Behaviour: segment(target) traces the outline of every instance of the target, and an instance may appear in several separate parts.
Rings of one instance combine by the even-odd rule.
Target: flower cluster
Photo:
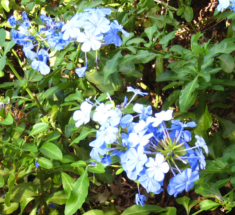
[[[104,166],[110,165],[113,156],[118,156],[120,159],[120,163],[128,178],[132,180],[137,180],[147,191],[156,194],[162,193],[165,176],[168,173],[173,176],[170,180],[167,190],[170,195],[176,196],[185,190],[188,191],[194,186],[194,182],[199,179],[199,169],[205,169],[206,165],[203,150],[208,154],[208,148],[203,138],[197,135],[195,137],[195,146],[190,147],[188,143],[192,141],[191,131],[184,129],[196,127],[196,122],[191,122],[183,123],[179,120],[172,120],[173,110],[162,111],[152,116],[153,113],[151,105],[146,107],[142,104],[136,103],[133,107],[134,114],[123,114],[124,110],[133,100],[138,95],[147,95],[140,91],[129,86],[127,91],[135,93],[130,101],[125,97],[123,104],[115,107],[114,103],[109,95],[110,102],[104,104],[97,101],[93,103],[89,100],[84,101],[81,105],[80,110],[76,110],[73,115],[77,127],[87,123],[92,120],[99,124],[99,129],[96,133],[96,139],[88,144],[92,149],[89,156],[98,162],[102,162]],[[136,203],[143,206],[146,198],[138,192],[136,195]],[[167,128],[167,124],[172,126]]]
[[[18,21],[12,15],[8,20],[8,21],[12,27],[19,25],[19,30],[12,29],[12,37],[17,44],[22,45],[25,56],[31,60],[31,67],[44,75],[48,74],[50,72],[50,68],[47,64],[49,57],[48,51],[51,49],[56,50],[63,50],[71,43],[81,43],[81,49],[85,54],[85,66],[75,69],[75,71],[79,77],[84,77],[87,66],[87,60],[86,53],[92,50],[99,50],[102,45],[114,44],[117,46],[122,46],[122,41],[118,33],[122,32],[125,36],[129,35],[118,22],[117,20],[110,21],[106,16],[111,14],[111,9],[107,8],[99,8],[95,9],[85,9],[83,13],[76,14],[66,23],[55,21],[52,18],[42,14],[40,17],[45,26],[43,26],[37,33],[28,18],[25,10],[22,14],[22,20]],[[33,51],[35,46],[37,47],[37,51]]]
[[[235,0],[219,0],[219,5],[218,3],[217,9],[218,11],[222,11],[226,9],[230,6],[230,9],[235,11]]]

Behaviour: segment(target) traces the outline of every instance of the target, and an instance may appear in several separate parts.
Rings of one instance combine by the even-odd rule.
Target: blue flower
[[[86,69],[87,71],[87,66],[83,66],[85,67],[80,67],[75,69],[75,73],[79,76],[77,77],[81,78],[85,76]]]
[[[92,48],[92,50],[96,50],[100,49],[101,45],[101,40],[103,39],[103,35],[101,34],[95,35],[97,34],[93,34],[93,32],[87,31],[83,32],[85,33],[80,33],[77,39],[78,42],[83,43],[81,47],[81,49],[83,52],[87,52],[91,50]]]
[[[172,119],[173,110],[170,110],[170,109],[166,111],[162,111],[160,112],[155,114],[155,118],[154,121],[153,126],[156,127],[164,121],[168,121]]]
[[[198,171],[192,171],[192,169],[188,168],[181,173],[178,173],[177,175],[170,179],[169,186],[168,184],[167,190],[169,194],[170,195],[174,195],[174,197],[177,197],[178,194],[183,192],[185,189],[187,193],[194,185],[194,181],[195,183],[198,179],[199,181],[199,175]]]
[[[145,204],[146,197],[143,195],[141,195],[138,193],[135,194],[135,199],[136,205],[140,205],[139,204],[143,207]]]
[[[68,40],[70,38],[77,38],[77,36],[78,36],[80,32],[80,28],[83,26],[83,22],[80,19],[79,15],[77,14],[70,19],[72,20],[70,20],[62,27],[61,32],[65,32],[63,34],[63,38],[64,40]]]
[[[90,157],[94,159],[98,162],[101,162],[102,160],[100,156],[101,155],[103,155],[107,153],[107,148],[105,143],[103,141],[103,143],[97,139],[89,143],[89,146],[92,147],[93,147],[90,153]]]
[[[133,148],[130,148],[127,153],[127,161],[126,161],[128,164],[128,171],[134,171],[138,174],[137,175],[143,170],[144,166],[144,165],[147,161],[148,160],[146,155],[143,152],[142,148],[140,147],[138,147],[137,150]]]
[[[206,164],[205,157],[201,149],[199,148],[195,150],[195,154],[198,156],[198,160],[200,164],[200,168],[203,169],[207,168],[206,167]]]
[[[8,19],[8,21],[13,28],[16,24],[17,23],[15,18],[13,14],[12,17],[11,15]]]
[[[105,123],[107,119],[111,116],[111,110],[113,106],[113,104],[108,104],[100,103],[102,104],[98,104],[100,105],[96,107],[96,110],[94,114],[93,115],[93,120],[97,122],[101,125]]]
[[[218,3],[217,9],[218,11],[222,11],[229,7],[230,3],[230,0],[219,0],[219,5]]]
[[[145,188],[148,193],[151,192],[155,193],[156,194],[160,194],[158,193],[162,192],[162,190],[160,182],[159,182],[152,178],[147,175],[149,174],[145,174],[141,176],[140,175],[139,182],[144,188]]]
[[[104,155],[104,156],[101,161],[103,165],[104,167],[105,165],[105,167],[110,165],[111,164],[111,160],[110,155]]]
[[[146,107],[145,108],[143,104],[136,103],[133,107],[133,110],[137,113],[139,113],[139,119],[142,120],[147,119],[147,117],[152,115],[152,107],[150,105]]]
[[[40,165],[36,160],[35,165],[36,168],[40,167]]]
[[[81,105],[80,110],[76,110],[73,114],[73,119],[78,122],[75,123],[76,128],[77,127],[79,127],[83,124],[85,124],[89,122],[90,120],[90,115],[92,107],[92,105],[85,101]]]
[[[134,89],[133,87],[129,86],[127,88],[127,92],[132,92],[137,95],[142,95],[140,96],[148,95],[148,93],[146,92],[142,92],[138,89]]]
[[[105,45],[106,43],[107,45],[110,44],[114,43],[115,46],[121,46],[123,42],[122,41],[122,40],[118,34],[118,30],[114,29],[111,28],[104,36]]]
[[[161,153],[157,153],[154,160],[151,156],[149,159],[149,161],[144,165],[149,168],[147,168],[146,173],[150,178],[154,178],[157,181],[163,181],[166,173],[169,171],[169,164],[166,162],[165,161],[164,157]]]
[[[89,18],[88,16],[88,21],[84,23],[83,29],[84,27],[85,31],[93,32],[91,33],[97,35],[101,33],[105,33],[109,31],[110,29],[110,22],[107,18],[103,17],[99,17],[96,13],[93,13]]]
[[[197,135],[195,135],[195,137],[197,140],[195,144],[197,146],[202,147],[205,151],[207,155],[209,153],[208,146],[206,144],[205,140],[201,137]]]
[[[34,59],[31,64],[31,67],[36,70],[36,69],[43,75],[45,75],[49,73],[50,71],[50,67],[46,64],[49,57],[48,52],[43,49],[39,49],[41,50],[37,53],[38,60]]]
[[[94,8],[90,9],[91,8],[83,10],[88,13],[92,13],[91,14],[95,13],[100,17],[105,17],[106,15],[110,15],[111,13],[111,9],[107,8],[100,8],[92,9]]]
[[[63,39],[63,35],[60,31],[58,34],[52,34],[48,39],[48,41],[47,41],[50,46],[51,47],[56,49],[54,50],[63,50],[65,46],[67,46],[69,44],[69,40],[65,40]]]
[[[120,122],[120,126],[123,128],[126,128],[133,120],[133,116],[130,114],[125,115],[123,118],[122,118]]]
[[[111,144],[115,142],[117,138],[118,128],[110,126],[108,127],[104,130],[101,130],[97,131],[97,141],[105,142],[107,144]]]
[[[23,50],[25,54],[25,56],[31,60],[34,60],[37,56],[37,54],[30,49],[33,49],[34,47],[32,43],[32,42],[27,41],[29,42],[23,46]]]

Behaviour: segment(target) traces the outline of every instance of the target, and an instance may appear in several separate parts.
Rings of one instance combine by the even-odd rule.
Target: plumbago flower
[[[85,65],[81,67],[76,68],[75,71],[78,76],[83,78],[88,67],[87,60],[87,55],[86,53],[92,50],[97,51],[104,45],[114,44],[117,46],[122,46],[122,40],[118,33],[121,32],[124,36],[128,37],[129,33],[124,30],[122,25],[119,24],[117,20],[110,21],[106,16],[111,15],[111,9],[107,8],[98,8],[85,9],[83,13],[76,14],[69,20],[66,23],[52,19],[44,14],[39,15],[44,25],[37,33],[36,28],[31,23],[25,11],[22,14],[22,20],[18,20],[12,15],[8,20],[9,24],[14,28],[15,26],[19,26],[18,30],[12,29],[11,35],[15,43],[22,45],[26,57],[32,61],[31,65],[33,69],[37,69],[41,74],[45,75],[49,73],[50,69],[46,64],[49,59],[49,50],[56,51],[64,50],[72,43],[77,46],[79,52],[80,46],[85,55]],[[45,52],[47,52],[47,56],[45,59]],[[41,53],[43,49],[45,50],[44,53]]]
[[[96,133],[96,138],[88,144],[92,148],[89,156],[98,162],[102,162],[104,166],[109,166],[114,157],[119,158],[122,168],[126,173],[129,179],[138,181],[138,184],[145,188],[147,192],[158,194],[162,192],[166,175],[171,178],[167,188],[168,194],[176,196],[184,191],[188,192],[193,187],[195,182],[199,179],[199,170],[207,168],[203,151],[208,154],[208,148],[203,137],[195,135],[196,140],[195,145],[191,147],[192,143],[192,136],[190,131],[186,129],[196,127],[196,123],[192,121],[186,122],[182,122],[179,120],[172,120],[173,116],[173,110],[168,110],[153,114],[152,107],[137,103],[133,107],[133,114],[124,114],[124,111],[137,95],[143,96],[148,94],[132,87],[127,87],[127,92],[133,92],[134,94],[128,103],[126,96],[124,102],[116,107],[109,94],[107,95],[111,102],[101,103],[96,100],[96,105],[87,99],[86,102],[92,106],[85,109],[81,106],[81,122],[75,124],[78,128],[84,123],[89,122],[90,118],[98,124],[99,128]],[[135,198],[136,204],[144,206],[146,197],[138,192]],[[93,107],[93,115],[89,116]],[[166,123],[171,126],[166,127]],[[176,164],[181,163],[180,167]]]

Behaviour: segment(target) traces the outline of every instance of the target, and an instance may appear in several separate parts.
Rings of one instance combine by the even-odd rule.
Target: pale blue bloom
[[[90,120],[90,115],[92,107],[92,105],[85,101],[81,105],[80,110],[76,110],[73,114],[73,119],[78,122],[75,123],[76,128],[77,127],[79,127],[83,124],[85,124],[89,122]]]
[[[138,89],[134,89],[133,87],[129,86],[127,88],[127,92],[132,92],[137,95],[142,95],[140,96],[148,95],[148,93],[146,92],[142,92]]]
[[[94,13],[95,13],[100,17],[105,17],[106,15],[110,15],[111,13],[111,9],[107,8],[100,8],[92,9],[94,8],[90,8],[88,9],[84,9],[85,12],[93,14]]]
[[[136,103],[133,107],[133,110],[137,113],[139,113],[139,119],[142,120],[147,119],[147,117],[152,115],[152,107],[150,105],[146,107],[145,108],[143,104]]]
[[[108,150],[107,149],[106,145],[103,141],[103,144],[100,140],[99,142],[97,139],[89,143],[89,146],[92,147],[93,147],[90,153],[90,157],[94,159],[98,162],[101,162],[102,160],[100,156],[101,155],[102,155],[106,154]]]
[[[104,155],[104,156],[101,161],[103,165],[104,167],[105,165],[105,167],[110,165],[111,164],[111,160],[110,155]]]
[[[37,55],[34,51],[30,50],[34,48],[34,47],[32,43],[33,42],[30,42],[26,43],[23,47],[23,49],[25,56],[31,60],[34,60],[37,56]]]
[[[157,153],[154,160],[151,156],[148,161],[145,165],[145,166],[149,168],[147,168],[146,173],[150,178],[154,178],[157,181],[163,181],[166,173],[169,171],[169,164],[166,162],[165,161],[164,157],[161,153]]]
[[[173,110],[172,110],[168,109],[170,110],[164,111],[164,110],[160,112],[155,114],[155,118],[154,121],[153,126],[156,127],[164,121],[168,121],[172,119]]]
[[[133,148],[130,148],[127,153],[127,161],[126,161],[128,164],[128,171],[134,171],[138,174],[137,175],[143,170],[144,166],[148,159],[146,155],[142,153],[144,152],[143,151],[141,147],[138,147],[137,150]]]
[[[88,31],[95,35],[108,32],[110,29],[110,22],[107,18],[103,17],[99,17],[96,13],[93,13],[92,15],[88,17],[88,21],[84,23],[83,28],[86,30],[84,31]]]
[[[205,140],[201,137],[197,135],[195,135],[195,137],[197,140],[195,144],[197,146],[202,147],[205,151],[207,155],[209,153],[208,146],[206,144]]]
[[[86,69],[87,71],[87,66],[83,66],[85,67],[80,67],[75,69],[75,73],[79,76],[77,77],[81,78],[85,76]]]
[[[103,39],[103,35],[101,34],[96,35],[89,31],[85,31],[84,33],[80,33],[77,38],[77,40],[78,42],[83,43],[81,47],[81,49],[83,52],[87,52],[91,50],[92,48],[92,50],[96,50],[100,49],[101,45],[101,40]]]
[[[140,205],[139,204],[143,207],[145,204],[146,197],[143,195],[138,194],[140,193],[136,193],[135,196],[135,201],[136,205]]]
[[[183,192],[185,189],[187,193],[194,185],[194,181],[195,183],[198,179],[199,181],[199,175],[198,171],[192,171],[192,169],[188,168],[181,173],[178,173],[177,175],[170,179],[169,186],[168,184],[167,190],[169,194],[170,195],[174,195],[174,197],[177,197],[178,194]]]
[[[126,128],[133,120],[133,116],[130,114],[125,115],[123,118],[122,118],[120,122],[120,126],[123,128]]]
[[[200,163],[200,167],[201,169],[205,169],[206,168],[206,164],[205,157],[201,149],[199,148],[195,150],[195,154],[197,155],[199,163]]]
[[[230,0],[219,0],[219,5],[218,3],[217,9],[218,11],[222,11],[229,7],[230,3]]]
[[[101,130],[97,131],[97,141],[105,142],[107,144],[111,144],[115,142],[117,138],[118,128],[110,126],[108,127],[104,130]]]
[[[70,38],[77,38],[80,32],[80,28],[83,26],[83,22],[79,19],[79,15],[77,14],[70,19],[72,20],[70,20],[62,27],[61,32],[65,32],[63,34],[63,38],[64,40],[68,40]]]
[[[156,194],[160,194],[158,193],[162,192],[161,184],[153,178],[149,177],[148,174],[143,174],[145,175],[140,176],[139,181],[140,184],[145,188],[148,193],[151,192],[155,193]]]
[[[31,64],[31,67],[36,70],[36,69],[43,75],[45,75],[49,73],[50,71],[50,67],[46,64],[49,57],[48,52],[43,49],[39,49],[41,50],[37,53],[37,56],[38,60],[34,59]]]
[[[96,110],[94,114],[93,115],[93,120],[97,122],[101,125],[105,123],[107,119],[111,116],[111,110],[113,106],[113,104],[106,104],[103,103],[99,104],[96,108]]]

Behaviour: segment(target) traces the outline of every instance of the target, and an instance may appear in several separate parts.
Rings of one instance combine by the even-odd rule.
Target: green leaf
[[[0,173],[0,188],[4,186],[5,182],[3,177]]]
[[[190,100],[191,97],[193,92],[199,87],[198,80],[198,76],[196,76],[193,81],[190,82],[186,84],[185,88],[182,90],[181,91],[180,98],[179,96],[179,101],[180,111],[183,112],[184,112],[189,108]]]
[[[163,110],[168,110],[171,105],[178,99],[180,94],[180,90],[174,90],[167,98],[165,102],[164,101]]]
[[[63,172],[62,173],[61,175],[62,179],[63,188],[66,194],[67,199],[69,198],[75,182],[73,178],[69,175]]]
[[[65,215],[73,215],[83,204],[88,194],[89,181],[87,172],[87,168],[74,184],[73,189],[69,198],[66,203],[65,210]]]
[[[53,166],[52,162],[48,159],[43,157],[39,157],[38,160],[38,164],[39,162],[40,166],[46,169],[51,169]]]
[[[75,143],[79,143],[80,141],[81,140],[86,138],[89,134],[97,131],[97,130],[93,128],[94,129],[91,129],[87,131],[88,130],[83,130],[79,136],[75,139],[74,139],[70,145],[70,146],[74,144]]]
[[[5,204],[0,204],[0,209],[1,215],[11,214],[16,210],[18,209],[19,205],[19,203],[14,202],[12,203],[11,204],[8,208]]]
[[[184,12],[184,7],[179,7],[177,10],[176,14],[178,15],[176,16],[181,16]]]
[[[233,57],[229,54],[223,54],[218,57],[220,60],[220,65],[224,71],[224,72],[229,73],[233,72],[234,68],[234,61]]]
[[[0,71],[0,77],[4,77],[5,73],[2,71]]]
[[[183,205],[188,215],[190,211],[189,208],[189,206],[190,198],[186,196],[184,196],[180,198],[175,199],[177,200],[175,201],[179,204]]]
[[[146,41],[142,38],[134,38],[132,39],[127,41],[126,45],[128,46],[132,44],[137,44],[135,45],[142,43],[146,43]]]
[[[28,203],[34,199],[34,197],[29,197],[27,198],[26,198],[22,201],[20,205],[21,209],[21,213],[20,211],[19,215],[23,215],[24,210]]]
[[[221,194],[219,190],[216,186],[216,185],[212,183],[202,182],[203,183],[199,185],[195,190],[196,193],[201,195],[206,198],[206,197],[211,198],[216,198],[217,196],[220,197],[221,195]]]
[[[161,215],[176,215],[177,213],[177,209],[174,207],[165,207],[164,209],[167,211],[159,214]]]
[[[193,18],[193,14],[194,16],[193,12],[193,8],[188,6],[186,6],[184,11],[184,15],[185,19],[187,22],[191,22]]]
[[[5,42],[6,32],[2,27],[0,30],[0,46],[3,46],[4,42]]]
[[[223,138],[224,136],[225,138],[231,135],[234,136],[235,136],[235,124],[228,120],[218,117],[220,125],[221,125],[223,134]]]
[[[56,59],[54,65],[52,66],[57,67],[58,66],[63,62],[65,54],[66,54],[68,50],[63,50],[65,51],[57,51],[55,55]]]
[[[81,160],[77,161],[76,161],[71,164],[72,167],[86,167],[87,165],[87,163],[85,161]]]
[[[75,93],[71,94],[65,98],[65,99],[66,102],[71,101],[75,101],[73,100],[77,101],[82,102],[84,101],[82,94],[79,90],[76,89]]]
[[[198,105],[196,110],[195,113],[197,126],[194,130],[195,134],[197,134],[201,136],[205,136],[204,135],[209,128],[211,127],[212,123],[212,119],[211,115],[208,110],[208,108],[205,101],[202,101],[202,96],[200,95],[199,105]]]
[[[144,31],[148,37],[149,40],[152,44],[152,40],[154,33],[158,32],[159,33],[157,28],[157,24],[155,23],[150,27],[146,28]]]
[[[46,123],[38,123],[34,125],[32,130],[31,131],[29,135],[32,136],[36,134],[40,133],[48,129],[48,124]]]
[[[0,125],[9,125],[13,124],[13,118],[10,113],[8,113],[6,118],[2,121],[0,121]]]
[[[155,62],[155,66],[156,76],[157,77],[163,73],[164,73],[163,58],[164,57],[159,56],[161,57],[157,57]]]
[[[119,63],[119,58],[121,58],[122,57],[121,50],[115,54],[112,59],[107,61],[105,67],[103,68],[104,78],[104,85],[107,81],[107,78],[112,74],[116,72],[117,72],[117,67]]]
[[[94,210],[89,210],[89,211],[83,214],[84,215],[104,215],[104,212],[102,210],[92,209]]]
[[[104,173],[105,172],[105,168],[102,163],[98,163],[100,164],[94,166],[90,166],[88,167],[88,171],[94,173]]]
[[[134,205],[130,207],[123,211],[122,215],[147,215],[151,212],[153,212],[157,213],[165,211],[164,209],[156,205],[144,205],[144,207],[143,207],[140,205]]]
[[[198,205],[200,205],[200,209],[203,210],[216,209],[220,204],[211,200],[204,200]]]
[[[35,185],[34,183],[30,182],[26,183],[21,183],[15,186],[13,190],[12,189],[11,201],[20,203],[21,202],[25,199],[31,197],[39,195],[37,193],[37,192],[39,185]]]
[[[15,44],[16,43],[12,40],[9,42],[4,42],[3,47],[4,45],[4,55],[6,55],[9,51]]]
[[[40,149],[39,149],[42,154],[52,159],[57,160],[61,160],[63,157],[62,153],[59,147],[56,145],[52,143],[48,142],[47,142],[43,144]]]
[[[175,72],[169,71],[167,71],[161,74],[156,78],[156,82],[171,81],[177,80],[178,82],[178,80],[183,81],[190,81],[190,79],[186,77],[185,76],[183,73],[180,73],[176,74]]]
[[[63,156],[62,160],[59,160],[63,163],[71,163],[75,161],[74,157],[71,155],[63,155]]]
[[[112,184],[114,180],[114,177],[113,177],[111,169],[108,167],[106,167],[105,170],[105,172],[100,174],[97,174],[96,177],[98,179],[101,181],[105,182],[107,184]]]
[[[174,38],[175,38],[175,34],[177,31],[178,30],[174,31],[173,31],[164,36],[160,39],[159,44],[162,44],[163,49],[165,50],[165,49],[170,41],[171,40]]]
[[[10,0],[1,0],[1,4],[5,10],[6,12],[10,12],[9,1]]]
[[[60,191],[55,192],[50,195],[46,198],[46,202],[48,203],[52,203],[60,205],[64,205],[66,203],[67,199],[66,195],[64,190],[60,190]]]

